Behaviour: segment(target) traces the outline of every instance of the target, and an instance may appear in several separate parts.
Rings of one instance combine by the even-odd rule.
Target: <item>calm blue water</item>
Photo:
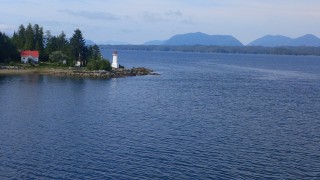
[[[145,66],[154,69],[160,76],[133,77],[107,80],[78,79],[33,75],[11,76],[0,76],[0,179],[320,179],[320,57],[220,54],[185,53],[169,52],[119,51],[119,63],[129,67]],[[111,51],[104,51],[105,56],[111,58]]]

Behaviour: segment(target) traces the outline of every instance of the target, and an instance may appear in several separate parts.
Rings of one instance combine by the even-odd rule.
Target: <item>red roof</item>
[[[21,53],[21,57],[26,57],[31,56],[35,58],[39,58],[39,51],[22,51]]]

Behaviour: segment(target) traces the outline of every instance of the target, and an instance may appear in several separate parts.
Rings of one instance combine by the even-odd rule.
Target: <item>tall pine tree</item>
[[[87,50],[85,46],[85,41],[79,28],[74,31],[74,33],[70,40],[70,44],[72,55],[74,60],[76,60],[80,57],[79,56],[83,59],[80,60],[84,60],[85,58],[86,52]]]
[[[35,46],[35,42],[34,44],[35,40],[35,34],[32,26],[31,23],[29,23],[25,31],[25,41],[24,48],[22,49],[27,50],[34,50]]]
[[[44,50],[44,47],[43,28],[41,27],[37,24],[35,24],[33,28],[34,34],[34,50],[36,50],[40,52],[40,55],[43,54]]]
[[[89,56],[90,60],[97,60],[101,59],[101,55],[102,57],[99,47],[96,45],[92,45],[94,46],[89,46],[88,50],[89,52]]]
[[[45,51],[46,59],[47,61],[49,57],[52,52],[57,51],[59,50],[58,45],[57,37],[56,36],[52,36],[50,31],[48,31],[50,30],[46,31],[46,34],[44,38],[45,40]]]
[[[4,34],[0,32],[0,62],[7,62],[18,59],[18,54],[16,46],[14,45],[9,37]]]
[[[26,29],[25,29],[24,25],[21,24],[18,29],[18,32],[14,32],[12,40],[14,44],[17,48],[19,50],[23,50],[25,43],[25,33]]]
[[[66,34],[62,31],[60,35],[57,38],[57,40],[58,50],[61,51],[66,54],[70,54],[69,51],[69,43],[67,37],[66,39]]]

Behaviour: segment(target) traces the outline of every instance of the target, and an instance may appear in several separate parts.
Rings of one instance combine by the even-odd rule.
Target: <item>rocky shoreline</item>
[[[160,75],[154,72],[153,71],[153,70],[142,67],[127,69],[114,69],[110,71],[101,70],[97,71],[90,71],[83,69],[79,68],[59,69],[52,68],[38,69],[34,68],[36,69],[30,68],[32,69],[26,69],[13,66],[0,66],[0,74],[20,74],[35,73],[49,75],[66,77],[85,78],[101,78],[105,79],[112,78],[117,78],[133,76],[155,75]]]
[[[59,71],[61,72],[51,71],[47,72],[48,74],[56,76],[68,76],[82,78],[106,78],[104,79],[113,78],[118,78],[131,76],[135,76],[154,75],[158,75],[158,74],[153,72],[153,70],[148,69],[141,67],[137,68],[127,69],[117,69],[109,71],[100,70],[98,71],[77,70],[67,71]]]

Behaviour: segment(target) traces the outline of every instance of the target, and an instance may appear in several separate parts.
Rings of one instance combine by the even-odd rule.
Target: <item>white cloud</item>
[[[229,34],[233,35],[246,43],[260,36],[267,34],[280,34],[292,36],[302,35],[308,33],[312,33],[319,36],[320,32],[318,27],[320,16],[320,1],[316,0],[285,0],[281,1],[271,0],[267,1],[257,0],[226,0],[222,1],[206,0],[164,0],[160,1],[148,0],[55,0],[48,1],[27,0],[1,0],[0,13],[1,20],[0,25],[0,30],[8,32],[17,28],[20,24],[37,23],[45,28],[58,33],[64,30],[70,37],[76,27],[82,29],[87,38],[96,41],[103,41],[109,39],[134,43],[141,43],[144,41],[155,39],[164,39],[168,38],[176,33],[181,33],[201,31],[210,34]],[[32,9],[32,11],[25,11],[25,9]]]
[[[145,12],[143,13],[143,17],[145,21],[145,22],[150,23],[154,23],[166,21],[167,20],[163,18],[161,14],[157,13],[149,12]]]
[[[171,11],[168,11],[164,14],[168,16],[172,16],[181,17],[183,15],[181,11],[179,10],[175,11],[169,10]]]
[[[0,22],[0,30],[4,31],[4,30],[12,28],[9,26],[11,25],[5,24],[1,24]]]
[[[97,12],[81,11],[74,11],[67,9],[63,10],[60,10],[60,12],[75,16],[79,17],[83,17],[88,19],[92,19],[107,20],[116,20],[120,19],[116,16],[110,13],[106,12]]]

